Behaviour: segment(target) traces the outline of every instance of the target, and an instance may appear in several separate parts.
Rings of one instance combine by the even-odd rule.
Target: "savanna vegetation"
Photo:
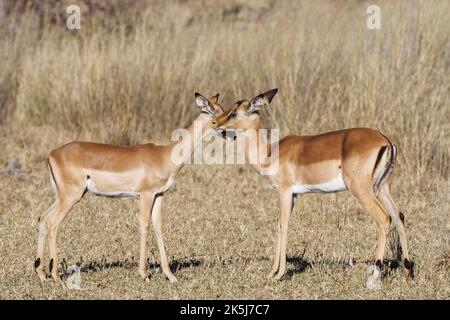
[[[450,298],[449,141],[450,136],[450,34],[447,27],[450,2],[444,0],[410,1],[376,1],[381,9],[382,29],[370,31],[366,26],[368,1],[271,1],[131,0],[15,1],[0,0],[0,156],[0,214],[0,299],[94,298],[237,298],[300,299],[335,298],[352,299]],[[386,267],[382,290],[367,290],[365,265],[352,263],[371,259],[376,243],[376,225],[351,196],[345,193],[328,195],[307,195],[300,198],[291,219],[288,247],[288,277],[279,283],[266,279],[274,249],[278,208],[276,195],[250,167],[241,165],[187,166],[181,172],[175,189],[167,194],[163,208],[166,245],[179,283],[171,285],[159,271],[155,244],[149,254],[152,277],[150,283],[142,282],[135,270],[139,243],[136,214],[138,209],[137,201],[97,198],[89,194],[66,218],[59,234],[59,254],[69,265],[81,262],[84,291],[66,290],[49,282],[42,285],[33,270],[37,236],[37,220],[53,201],[46,164],[49,151],[74,139],[120,144],[169,141],[172,130],[189,125],[199,111],[194,105],[194,91],[210,96],[220,91],[224,107],[242,98],[249,98],[276,86],[281,91],[263,114],[268,126],[280,128],[283,134],[310,134],[356,126],[376,128],[394,139],[400,149],[392,194],[406,216],[407,233],[417,278],[404,287],[400,269]],[[65,9],[71,3],[81,7],[81,30],[67,30]],[[18,161],[6,171],[13,159]]]

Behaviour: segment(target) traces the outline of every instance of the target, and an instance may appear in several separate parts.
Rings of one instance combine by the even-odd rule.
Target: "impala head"
[[[260,116],[258,111],[263,107],[269,104],[277,93],[278,89],[275,88],[259,95],[250,100],[240,100],[233,104],[228,112],[224,113],[217,117],[214,127],[217,132],[252,129],[259,129],[260,123]]]
[[[222,106],[218,104],[219,93],[215,95],[210,98],[206,98],[206,97],[197,92],[195,94],[195,101],[197,106],[201,111],[203,113],[209,115],[211,119],[210,126],[213,127],[216,123],[216,118],[222,114],[223,114],[224,110]]]

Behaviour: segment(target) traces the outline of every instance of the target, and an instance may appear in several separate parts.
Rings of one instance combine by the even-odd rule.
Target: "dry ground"
[[[37,233],[37,217],[44,212],[53,200],[46,170],[38,167],[32,173],[36,176],[25,180],[9,177],[0,179],[2,211],[0,218],[0,286],[1,298],[50,299],[62,298],[141,299],[196,299],[225,298],[310,299],[388,299],[449,298],[449,261],[444,258],[445,238],[448,233],[448,186],[443,184],[422,188],[407,186],[398,176],[394,191],[397,202],[407,214],[406,223],[411,254],[416,265],[416,279],[407,287],[403,287],[401,270],[394,271],[384,278],[381,290],[368,291],[365,286],[366,276],[366,265],[351,267],[349,261],[369,259],[373,253],[376,240],[376,226],[349,193],[326,195],[307,195],[299,198],[291,220],[288,248],[288,277],[279,283],[265,279],[270,266],[273,253],[278,209],[275,193],[247,166],[204,166],[192,165],[184,168],[177,180],[176,187],[165,196],[163,208],[166,245],[179,283],[170,284],[156,266],[158,254],[153,236],[150,256],[152,277],[150,283],[142,282],[132,259],[138,255],[137,201],[99,198],[89,194],[76,206],[63,223],[59,237],[60,256],[70,265],[82,260],[84,268],[92,262],[91,268],[82,273],[82,291],[63,289],[51,282],[42,285],[33,270]]]
[[[138,10],[111,9],[121,1],[96,12],[96,0],[80,0],[85,17],[80,31],[67,31],[64,26],[64,1],[49,1],[49,7],[39,7],[44,1],[4,1],[10,3],[34,3],[29,9],[19,8],[0,22],[0,172],[16,156],[29,176],[22,179],[0,175],[0,299],[113,299],[189,299],[211,298],[326,299],[450,299],[449,125],[450,37],[448,30],[449,1],[380,1],[383,29],[371,32],[366,27],[368,1],[229,1],[225,3],[193,0],[179,1],[140,0]],[[307,195],[299,198],[290,223],[288,247],[288,277],[280,282],[266,280],[274,250],[278,206],[275,193],[248,166],[186,166],[178,176],[176,187],[167,194],[163,204],[165,241],[179,283],[170,284],[158,269],[154,238],[150,255],[152,279],[146,284],[138,277],[135,258],[138,254],[137,200],[100,199],[88,194],[64,220],[59,235],[59,255],[70,265],[82,261],[82,291],[63,289],[50,282],[42,285],[33,271],[37,237],[37,219],[54,201],[45,164],[49,150],[75,139],[124,144],[168,140],[172,129],[186,126],[198,111],[192,106],[194,90],[211,95],[221,91],[225,104],[253,96],[276,85],[281,91],[263,116],[271,126],[281,128],[284,134],[310,134],[356,126],[375,127],[391,137],[400,145],[392,194],[405,215],[410,252],[416,265],[416,279],[404,288],[399,269],[384,276],[382,290],[366,290],[366,265],[351,266],[350,261],[371,259],[376,244],[376,225],[349,194]]]

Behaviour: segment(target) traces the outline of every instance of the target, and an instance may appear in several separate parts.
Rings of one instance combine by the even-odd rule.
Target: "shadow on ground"
[[[294,256],[292,257],[287,257],[287,263],[293,265],[295,268],[287,270],[286,277],[290,278],[295,274],[300,274],[304,272],[308,269],[314,267],[319,267],[340,268],[343,270],[354,268],[358,265],[362,265],[366,266],[371,265],[375,262],[367,260],[358,262],[356,259],[344,260],[334,260],[330,259],[312,260],[306,259],[302,256]],[[382,277],[384,278],[392,276],[395,271],[401,266],[399,260],[395,259],[384,259],[382,267]]]
[[[76,264],[80,269],[82,273],[97,272],[110,269],[119,268],[130,270],[136,269],[138,266],[138,262],[133,257],[129,259],[109,261],[105,258],[100,259],[96,260],[91,260],[87,262],[83,262],[82,257]],[[170,263],[170,268],[173,272],[185,269],[199,267],[205,262],[201,259],[193,258],[181,258],[176,260],[172,260]],[[156,262],[148,261],[148,270],[156,269],[160,269],[160,263]],[[63,258],[61,269],[65,274],[68,268],[67,263]]]
[[[340,268],[344,270],[356,267],[357,266],[373,264],[373,261],[366,260],[358,262],[356,259],[346,260],[320,259],[308,259],[301,255],[288,256],[286,260],[287,264],[294,267],[287,270],[285,277],[290,278],[296,274],[300,274],[311,268],[316,267]],[[191,257],[175,259],[170,262],[170,268],[172,272],[204,266],[210,268],[217,266],[248,264],[255,261],[262,262],[268,262],[272,260],[268,257],[258,257],[252,258],[248,257],[236,256],[225,258],[218,256],[211,259],[200,257]],[[135,270],[138,266],[138,261],[133,257],[129,259],[108,261],[106,258],[84,262],[82,258],[76,264],[80,269],[82,273],[97,272],[110,269],[119,268],[130,270]],[[383,261],[382,276],[387,277],[391,276],[401,265],[397,259],[386,259]],[[148,270],[160,269],[160,262],[148,261]],[[68,268],[67,263],[63,258],[61,269],[65,274]]]

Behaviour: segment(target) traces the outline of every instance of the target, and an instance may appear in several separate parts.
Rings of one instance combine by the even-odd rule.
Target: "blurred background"
[[[432,173],[442,178],[448,178],[449,78],[450,55],[448,26],[449,1],[380,1],[382,30],[369,30],[366,26],[368,1],[268,1],[135,0],[34,1],[28,0],[0,0],[0,49],[0,126],[11,128],[10,134],[29,129],[52,133],[51,149],[64,141],[78,138],[123,144],[143,142],[149,139],[169,139],[172,129],[188,125],[198,111],[193,106],[193,93],[197,91],[210,96],[220,91],[224,105],[245,98],[250,98],[267,89],[278,87],[280,92],[265,118],[286,133],[309,134],[355,126],[373,127],[394,138],[400,146],[400,157],[406,171],[417,178],[428,177]],[[81,9],[81,30],[68,30],[66,26],[66,6],[76,3]]]

